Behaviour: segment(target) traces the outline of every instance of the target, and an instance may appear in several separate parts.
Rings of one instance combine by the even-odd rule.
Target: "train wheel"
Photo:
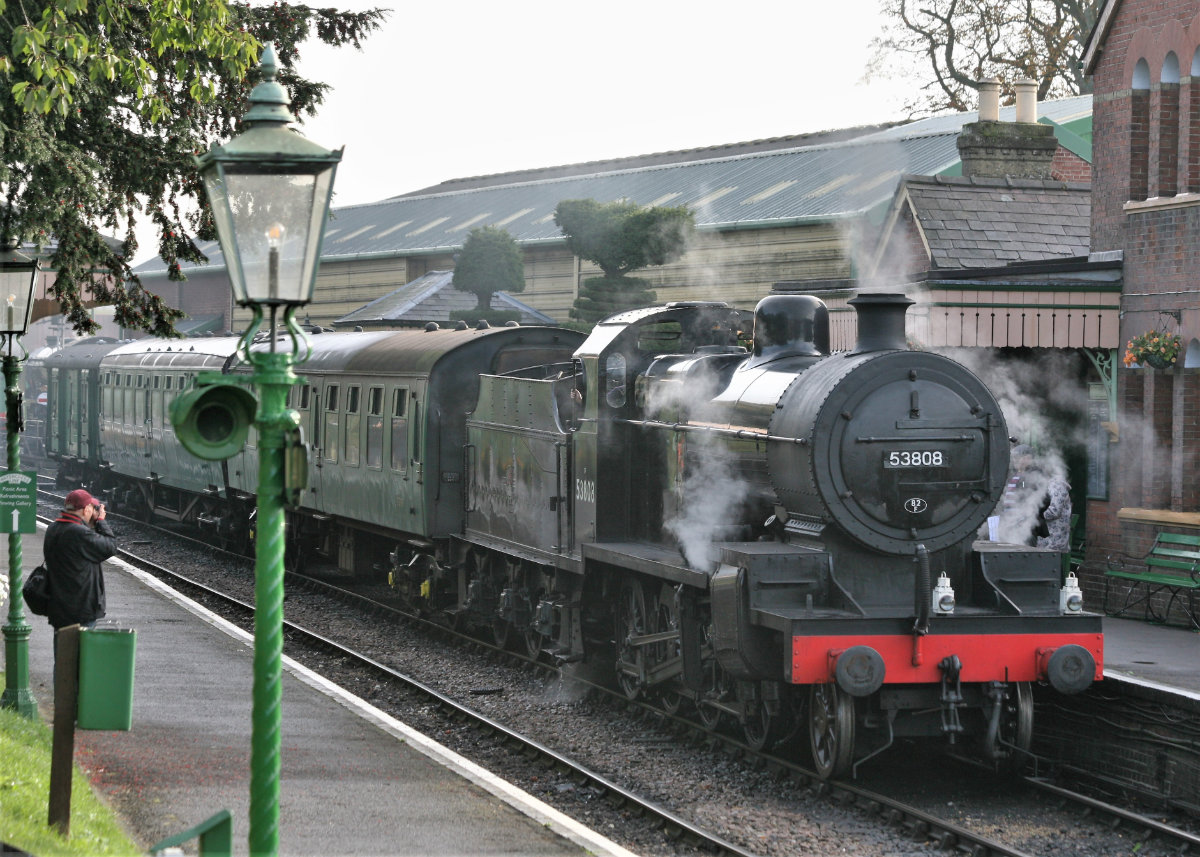
[[[522,584],[520,590],[525,601],[523,613],[527,618],[521,631],[524,654],[535,661],[540,657],[548,641],[536,628],[536,615],[537,607],[542,597],[547,590],[547,580],[536,567],[523,567],[518,579]]]
[[[508,578],[508,569],[501,565],[501,560],[488,555],[483,561],[482,570],[485,591],[490,593],[488,603],[496,605],[490,623],[491,629],[495,644],[498,648],[505,650],[513,650],[521,636],[520,631],[510,620],[499,612],[500,593],[504,591]]]
[[[773,746],[786,736],[792,729],[793,721],[787,699],[780,699],[776,712],[771,712],[766,700],[759,694],[747,704],[746,718],[742,725],[745,739],[750,747],[757,751],[765,750]]]
[[[680,632],[679,609],[674,585],[663,584],[656,599],[655,610],[656,621],[654,630],[660,632],[669,631]],[[678,679],[670,679],[663,683],[659,692],[660,701],[664,710],[673,715],[678,713],[684,703],[684,697],[680,691]],[[670,660],[678,660],[681,656],[681,642],[677,640],[666,642],[657,647],[655,660],[660,663]]]
[[[632,700],[638,697],[644,685],[645,651],[632,643],[633,638],[645,635],[647,627],[647,616],[644,592],[640,581],[632,579],[622,584],[618,601],[615,625],[617,652],[616,662],[617,681],[627,698]]]
[[[855,735],[854,699],[834,683],[811,685],[809,697],[808,716],[810,744],[813,763],[818,774],[822,779],[843,776],[850,768],[853,758]]]
[[[501,649],[507,650],[514,644],[517,637],[517,632],[507,620],[497,618],[492,621],[491,626],[492,633],[495,645]]]
[[[1029,753],[1032,741],[1034,708],[1032,690],[1029,682],[1017,682],[1010,685],[1010,692],[1002,703],[998,745],[989,749],[989,754],[995,761],[1000,773],[1018,773],[1024,768],[1030,757]]]
[[[697,715],[702,725],[709,731],[716,731],[720,725],[724,714],[723,710],[710,703],[710,701],[727,700],[731,695],[730,683],[721,667],[712,653],[711,627],[706,627],[705,634],[704,650],[709,655],[705,663],[706,685],[702,692],[697,695],[696,700]]]

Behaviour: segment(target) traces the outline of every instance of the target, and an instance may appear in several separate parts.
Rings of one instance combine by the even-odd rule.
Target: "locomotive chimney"
[[[907,348],[905,325],[906,310],[915,302],[901,294],[891,293],[859,294],[848,302],[857,312],[858,339],[853,354],[885,350],[903,350]]]

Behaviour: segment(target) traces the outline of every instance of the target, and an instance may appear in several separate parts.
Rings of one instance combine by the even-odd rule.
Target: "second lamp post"
[[[317,146],[288,127],[294,120],[285,88],[275,81],[276,58],[273,46],[267,45],[261,60],[263,79],[252,91],[244,132],[222,146],[215,146],[198,159],[236,302],[253,310],[253,318],[238,347],[254,371],[249,380],[260,396],[255,422],[259,463],[256,538],[256,600],[251,754],[249,851],[255,855],[278,853],[281,736],[283,583],[285,550],[285,461],[288,449],[296,446],[298,415],[287,407],[287,391],[298,380],[292,369],[308,342],[293,318],[297,309],[311,301],[336,168],[342,153]],[[266,313],[269,317],[268,343],[253,347]],[[277,349],[277,324],[287,330],[287,349]]]

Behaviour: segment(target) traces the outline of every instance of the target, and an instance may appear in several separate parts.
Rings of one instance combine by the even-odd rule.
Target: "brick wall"
[[[1052,165],[1052,177],[1057,180],[1067,182],[1078,182],[1087,183],[1092,181],[1092,164],[1059,145],[1056,151]]]

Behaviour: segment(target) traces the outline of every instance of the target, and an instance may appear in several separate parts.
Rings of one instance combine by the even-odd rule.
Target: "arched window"
[[[1189,340],[1184,356],[1184,368],[1193,368],[1200,367],[1200,341],[1193,337]]]
[[[1145,59],[1139,59],[1134,70],[1131,95],[1129,187],[1129,198],[1134,201],[1144,200],[1148,197],[1150,121],[1150,79],[1149,66]]]
[[[1174,52],[1169,52],[1164,60],[1160,81],[1158,126],[1159,130],[1158,157],[1157,196],[1170,197],[1177,195],[1178,185],[1179,125],[1180,119],[1179,104],[1180,72],[1178,59]]]
[[[1191,62],[1188,107],[1185,123],[1188,135],[1188,155],[1187,192],[1200,192],[1200,47],[1194,54]]]

